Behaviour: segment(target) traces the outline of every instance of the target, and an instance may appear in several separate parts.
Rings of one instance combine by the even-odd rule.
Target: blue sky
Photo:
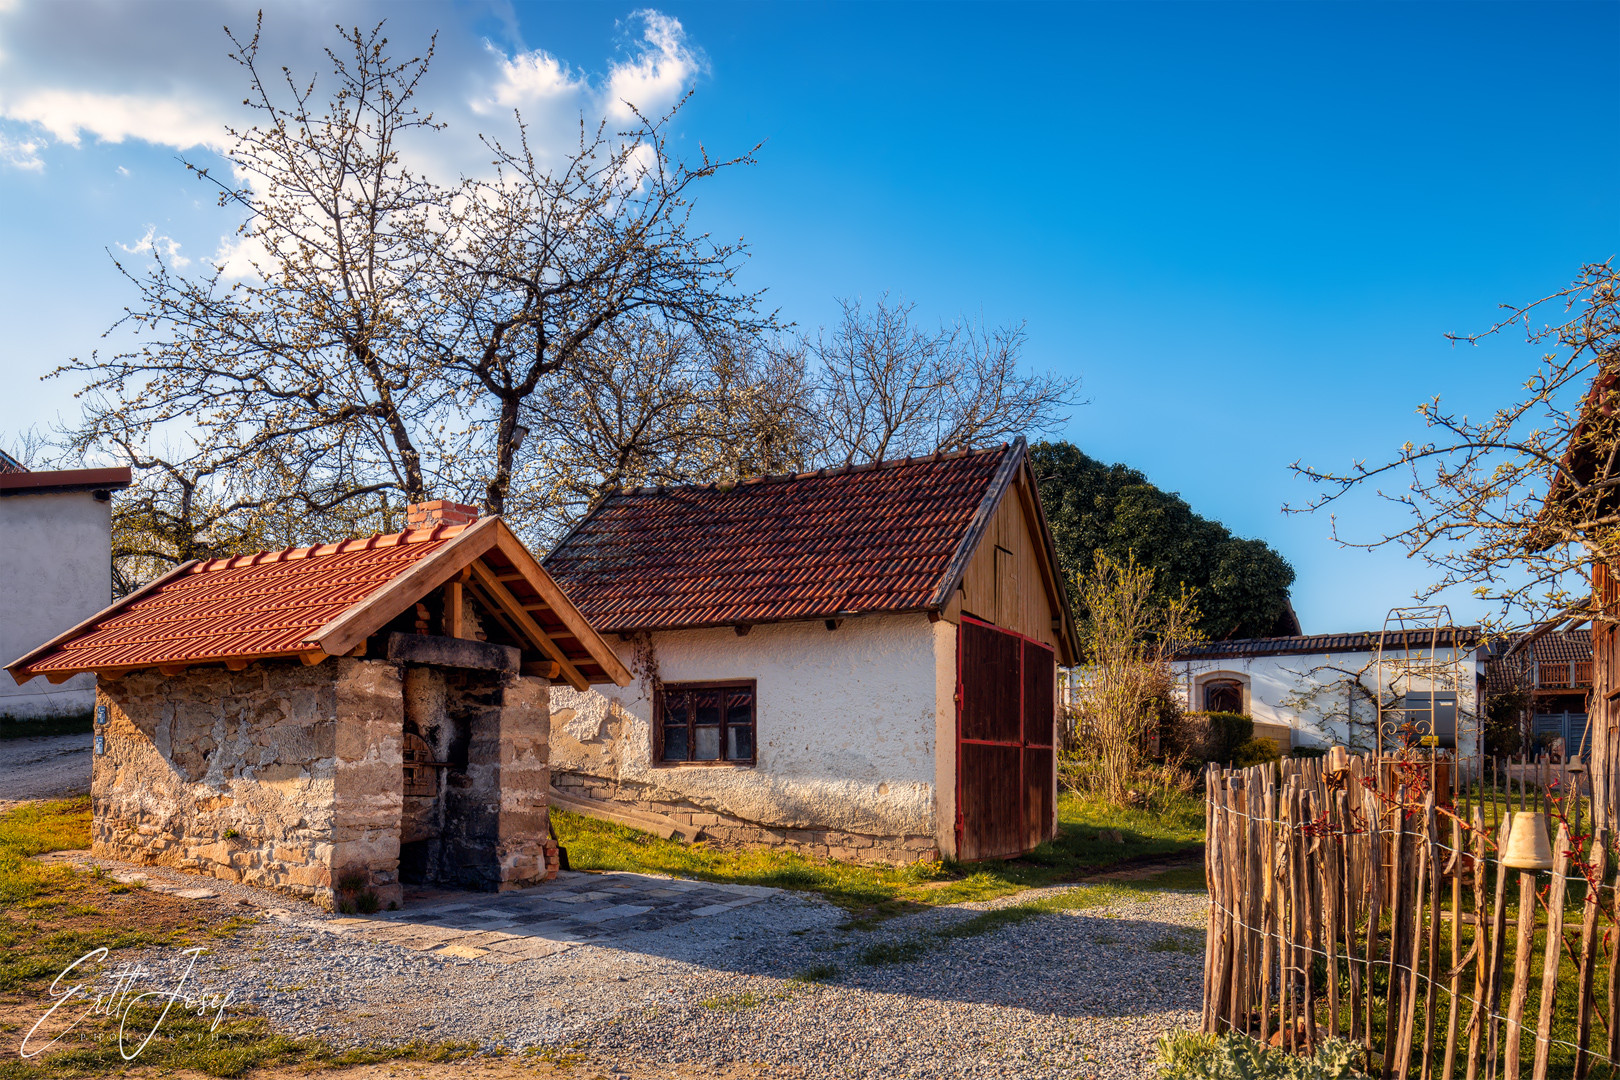
[[[1412,408],[1436,392],[1474,414],[1509,399],[1537,354],[1516,341],[1456,350],[1441,335],[1489,326],[1498,303],[1533,299],[1566,283],[1582,263],[1620,253],[1620,147],[1612,128],[1620,61],[1620,4],[700,5],[462,5],[289,4],[270,9],[265,50],[278,62],[313,71],[334,18],[366,24],[385,14],[402,49],[440,31],[439,58],[423,96],[452,126],[441,168],[477,168],[471,135],[503,124],[504,102],[519,102],[545,133],[606,111],[619,91],[658,107],[687,86],[698,92],[679,125],[683,149],[735,153],[765,139],[758,165],[717,180],[702,197],[701,220],[719,235],[745,235],[754,252],[746,274],[788,318],[810,328],[832,317],[835,296],[899,291],[931,319],[967,314],[995,323],[1027,321],[1030,365],[1081,376],[1085,398],[1062,434],[1099,459],[1127,462],[1239,533],[1267,539],[1297,567],[1295,602],[1308,633],[1375,627],[1429,572],[1394,552],[1368,554],[1335,546],[1326,517],[1284,517],[1278,508],[1309,493],[1286,469],[1292,460],[1338,465],[1387,453],[1420,433]],[[243,90],[218,28],[251,24],[252,4],[17,4],[0,5],[0,362],[8,377],[0,405],[0,440],[74,412],[71,384],[36,380],[67,356],[87,354],[130,298],[105,249],[138,264],[143,237],[205,260],[234,224],[174,160],[181,150],[206,161]],[[1366,501],[1348,507],[1347,531],[1370,537],[1399,522]]]

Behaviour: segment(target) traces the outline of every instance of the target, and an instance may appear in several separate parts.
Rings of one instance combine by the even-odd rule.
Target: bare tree
[[[1073,403],[1078,380],[1024,373],[1018,364],[1025,337],[1022,326],[991,330],[965,321],[930,331],[914,324],[914,305],[892,300],[886,294],[868,307],[857,299],[842,299],[839,324],[805,341],[804,347],[815,363],[825,460],[843,464],[966,448],[1000,441],[1019,433],[1049,431],[1067,419],[1059,411]]]
[[[555,535],[605,491],[636,486],[721,481],[803,468],[811,447],[803,373],[791,358],[765,351],[752,337],[708,339],[652,316],[638,315],[608,325],[577,356],[569,378],[548,380],[526,404],[520,420],[529,433],[515,459],[513,480],[506,503],[509,515],[540,537]]]
[[[258,32],[244,42],[232,35],[233,58],[246,71],[259,124],[230,134],[232,176],[223,180],[193,162],[186,167],[219,188],[219,202],[245,212],[232,258],[189,277],[160,256],[142,274],[119,265],[138,292],[138,301],[112,329],[132,331],[136,344],[111,358],[74,359],[57,373],[84,373],[92,404],[77,442],[110,444],[135,465],[175,478],[188,471],[179,460],[153,455],[151,440],[177,428],[194,431],[208,477],[272,458],[296,476],[306,512],[386,489],[417,500],[436,484],[441,460],[436,433],[456,402],[431,363],[424,363],[420,328],[440,302],[428,273],[429,253],[441,242],[441,192],[402,164],[401,144],[408,136],[440,127],[412,103],[433,51],[401,63],[390,59],[380,28],[343,32],[344,54],[328,50],[334,84],[324,103],[317,98],[315,80],[301,83],[284,68],[277,86],[261,73]],[[235,482],[256,489],[243,505],[265,506],[277,489],[237,476]]]
[[[702,151],[693,165],[672,158],[667,131],[685,99],[661,118],[651,121],[637,113],[639,127],[613,135],[600,125],[591,136],[582,124],[578,146],[558,168],[547,167],[531,144],[519,117],[520,139],[515,150],[491,142],[497,173],[493,180],[468,182],[455,208],[453,226],[463,242],[447,252],[446,291],[452,301],[433,353],[488,401],[482,460],[484,503],[493,514],[506,509],[525,411],[538,398],[563,393],[556,384],[588,379],[587,367],[613,351],[612,328],[620,321],[643,315],[710,341],[772,329],[776,318],[758,313],[759,293],[738,288],[736,274],[746,249],[742,241],[717,242],[690,224],[694,188],[730,166],[752,163],[752,153],[717,161]]]
[[[1293,471],[1322,486],[1322,492],[1302,507],[1284,507],[1289,512],[1322,510],[1358,490],[1369,489],[1408,512],[1407,527],[1376,538],[1344,537],[1334,519],[1334,537],[1346,545],[1369,548],[1396,545],[1435,568],[1435,580],[1416,595],[1422,600],[1461,585],[1496,607],[1489,623],[1496,631],[1587,611],[1591,564],[1620,555],[1615,525],[1620,523],[1615,491],[1620,481],[1620,311],[1616,273],[1610,262],[1586,266],[1573,284],[1525,306],[1508,307],[1508,316],[1480,335],[1452,335],[1452,341],[1467,345],[1522,325],[1529,343],[1547,349],[1519,400],[1478,421],[1445,408],[1438,396],[1417,408],[1431,437],[1406,444],[1393,456],[1377,464],[1358,462],[1343,472],[1294,463]]]

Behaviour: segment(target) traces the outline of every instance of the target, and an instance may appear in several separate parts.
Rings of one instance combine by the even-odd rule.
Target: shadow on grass
[[[689,845],[556,809],[552,817],[574,869],[650,872],[702,880],[815,892],[850,913],[856,926],[927,907],[993,899],[1031,888],[1077,881],[1109,869],[1153,859],[1189,857],[1200,851],[1203,838],[1203,801],[1195,797],[1171,797],[1149,808],[1127,809],[1066,793],[1059,801],[1059,835],[1021,858],[970,863],[920,862],[904,867],[867,866],[813,858],[781,849],[728,849],[701,843]],[[1190,867],[1171,888],[1202,888],[1202,867]]]

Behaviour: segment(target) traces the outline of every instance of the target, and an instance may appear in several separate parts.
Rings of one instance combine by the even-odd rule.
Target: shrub
[[[1231,761],[1235,768],[1245,768],[1280,760],[1281,754],[1271,740],[1251,738],[1237,748],[1232,757]]]
[[[1360,1047],[1338,1039],[1326,1039],[1312,1057],[1297,1056],[1278,1048],[1268,1048],[1245,1035],[1233,1033],[1218,1036],[1187,1032],[1178,1032],[1159,1037],[1158,1052],[1161,1067],[1160,1080],[1362,1080],[1364,1074],[1355,1069],[1353,1064]]]
[[[1201,764],[1213,762],[1223,765],[1233,761],[1238,750],[1253,739],[1254,723],[1246,714],[1195,712],[1186,714],[1176,723],[1165,728],[1161,744],[1167,755],[1179,755]]]

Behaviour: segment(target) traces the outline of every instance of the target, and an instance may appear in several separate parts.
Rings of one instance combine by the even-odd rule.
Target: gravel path
[[[25,801],[39,799],[59,798],[88,792],[90,787],[91,755],[91,735],[87,733],[75,735],[0,739],[0,813]]]
[[[1194,1024],[1199,1001],[1205,896],[1163,892],[1088,910],[1046,914],[975,937],[939,937],[936,931],[1018,899],[932,910],[889,921],[870,931],[843,929],[844,913],[813,897],[785,892],[720,916],[572,948],[544,959],[502,964],[410,949],[360,937],[354,924],[252,889],[152,868],[138,868],[161,888],[205,885],[215,896],[193,901],[225,905],[257,921],[201,959],[190,985],[230,990],[290,1034],[315,1034],[341,1044],[418,1039],[476,1042],[486,1049],[581,1049],[640,1078],[698,1075],[879,1078],[901,1077],[1122,1078],[1150,1075],[1154,1039],[1166,1029]],[[870,966],[860,960],[873,947],[901,950],[901,961]],[[149,967],[171,962],[167,954],[146,956]]]

